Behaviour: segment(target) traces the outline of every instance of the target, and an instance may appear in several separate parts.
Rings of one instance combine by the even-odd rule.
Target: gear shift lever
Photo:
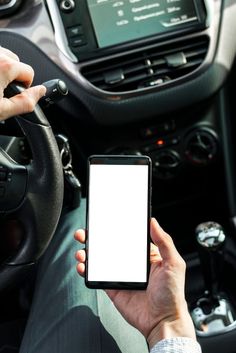
[[[208,336],[228,331],[236,327],[236,316],[227,298],[220,290],[220,286],[221,270],[223,262],[223,251],[222,251],[225,240],[225,234],[221,225],[215,222],[206,222],[197,226],[196,231],[196,236],[199,247],[199,252],[205,283],[206,290],[202,297],[197,302],[194,308],[191,312],[192,317],[198,336]]]
[[[223,262],[223,251],[222,251],[225,240],[225,234],[222,227],[218,223],[214,222],[206,222],[197,226],[196,231],[196,235],[197,241],[199,245],[199,253],[205,282],[205,286],[209,294],[209,298],[214,302],[217,298],[219,294],[219,285],[221,270]]]

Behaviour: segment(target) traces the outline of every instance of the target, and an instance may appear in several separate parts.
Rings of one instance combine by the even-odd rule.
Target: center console
[[[103,1],[97,0],[54,0],[46,2],[55,28],[55,38],[60,49],[71,61],[82,63],[81,72],[84,77],[97,88],[112,92],[142,89],[155,87],[191,72],[200,65],[205,55],[208,44],[202,39],[196,43],[184,42],[173,47],[173,43],[169,46],[159,47],[164,41],[179,38],[190,33],[196,33],[207,28],[207,12],[204,0],[156,1],[151,0],[145,1],[126,0],[121,1],[107,0]],[[99,62],[93,60],[100,58]],[[92,59],[93,63],[87,65]]]
[[[100,57],[112,53],[120,52],[125,49],[139,47],[144,44],[155,41],[159,38],[171,37],[192,31],[196,31],[206,27],[206,9],[202,0],[160,1],[142,1],[126,0],[120,1],[108,0],[104,1],[96,0],[58,0],[52,6],[52,1],[48,1],[48,7],[54,12],[58,10],[61,18],[66,35],[67,43],[64,41],[64,46],[68,46],[72,53],[77,57],[78,61],[82,61],[96,57]]]
[[[161,0],[127,0],[123,1],[107,0],[45,0],[53,26],[55,39],[58,48],[69,61],[75,64],[77,71],[76,79],[81,90],[78,94],[98,123],[107,124],[117,124],[142,120],[148,115],[153,117],[158,99],[158,111],[167,112],[170,107],[165,94],[159,99],[162,91],[168,89],[174,105],[180,105],[182,101],[174,93],[174,87],[178,85],[178,94],[182,95],[186,85],[195,86],[199,80],[193,81],[197,77],[201,80],[205,79],[204,73],[214,56],[214,52],[217,41],[217,30],[211,33],[212,23],[218,27],[220,18],[219,13],[221,1],[217,0],[213,3],[208,0],[181,0],[175,1]],[[190,88],[190,96],[193,101],[197,99]],[[145,108],[146,103],[149,107],[148,114]],[[203,89],[200,94],[205,94]]]

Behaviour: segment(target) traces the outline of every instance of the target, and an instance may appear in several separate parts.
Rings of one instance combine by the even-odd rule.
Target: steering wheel
[[[56,140],[52,131],[51,127],[39,105],[36,105],[35,110],[32,112],[16,119],[30,146],[32,154],[32,162],[28,165],[21,165],[15,162],[4,150],[0,149],[0,213],[1,221],[8,219],[17,220],[17,230],[13,229],[13,233],[21,231],[21,236],[16,248],[13,253],[0,264],[0,291],[20,281],[22,278],[37,261],[43,253],[48,245],[55,231],[61,212],[63,200],[63,188],[64,186],[62,164]],[[15,84],[11,84],[7,89],[5,93],[8,98],[22,91],[23,88]]]

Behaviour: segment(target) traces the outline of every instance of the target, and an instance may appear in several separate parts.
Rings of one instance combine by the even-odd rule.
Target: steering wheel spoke
[[[19,207],[23,200],[26,192],[27,183],[28,175],[26,167],[18,164],[14,161],[11,158],[5,151],[0,148],[0,213],[6,213],[11,212]]]

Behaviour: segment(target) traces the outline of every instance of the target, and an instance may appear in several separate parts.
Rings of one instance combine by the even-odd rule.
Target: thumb
[[[153,241],[155,245],[157,245],[160,252],[160,254],[163,260],[170,260],[179,256],[179,254],[176,249],[173,242],[172,238],[162,229],[155,218],[152,218],[151,221],[151,229],[150,227],[152,241]]]

